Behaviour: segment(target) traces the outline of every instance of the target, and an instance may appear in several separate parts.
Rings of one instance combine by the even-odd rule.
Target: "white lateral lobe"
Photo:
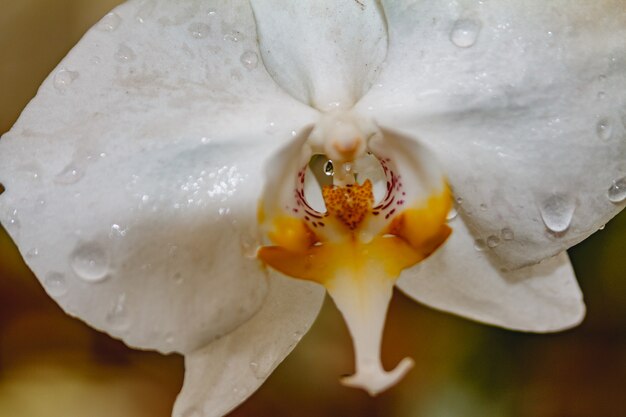
[[[396,286],[416,300],[434,308],[460,315],[474,320],[515,330],[542,332],[562,330],[579,324],[585,314],[585,306],[571,265],[565,252],[553,258],[547,259],[536,265],[504,273],[489,259],[489,248],[481,251],[474,248],[474,239],[467,229],[462,218],[458,217],[450,223],[453,233],[443,247],[417,266],[404,271]]]
[[[321,307],[325,292],[321,286],[292,279],[271,273],[269,296],[261,311],[249,321],[228,335],[186,356],[186,373],[183,389],[174,407],[173,417],[187,416],[194,411],[206,417],[217,417],[226,414],[256,391],[265,380],[292,350],[310,327]]]
[[[358,105],[358,109],[375,117],[379,122],[417,138],[434,151],[444,167],[456,195],[464,200],[460,208],[476,237],[485,239],[507,228],[514,231],[515,241],[493,249],[506,267],[520,267],[557,254],[587,237],[622,209],[625,203],[610,202],[607,193],[614,181],[626,177],[626,8],[621,0],[559,2],[526,1],[433,3],[404,0],[383,2],[388,21],[390,44],[385,68],[375,86]],[[557,231],[569,226],[564,234],[550,232],[546,223]],[[568,204],[553,205],[558,200]]]
[[[255,245],[256,207],[263,182],[262,168],[265,158],[291,137],[291,132],[314,119],[316,113],[289,97],[273,81],[260,63],[251,66],[248,52],[259,55],[252,13],[246,1],[218,2],[181,1],[132,1],[123,5],[90,30],[48,78],[11,131],[0,140],[0,180],[7,190],[0,198],[0,218],[42,284],[65,310],[135,347],[184,352],[191,351],[237,327],[259,309],[266,294],[265,275],[253,257]]]

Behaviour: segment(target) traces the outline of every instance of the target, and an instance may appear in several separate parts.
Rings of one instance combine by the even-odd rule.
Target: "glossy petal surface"
[[[508,272],[501,272],[493,262],[493,254],[486,242],[476,242],[459,217],[452,222],[453,232],[446,244],[430,257],[415,267],[404,271],[397,285],[403,292],[426,305],[486,323],[517,330],[544,332],[560,330],[574,326],[584,318],[585,310],[582,295],[566,253],[544,260],[540,264]],[[500,245],[508,245],[513,241],[502,241]]]
[[[292,136],[290,131],[304,125],[315,113],[283,92],[254,58],[259,56],[253,17],[247,2],[201,2],[191,1],[132,1],[115,10],[94,27],[51,74],[12,130],[0,140],[0,180],[7,190],[0,198],[0,218],[47,291],[66,311],[136,347],[185,352],[192,351],[241,324],[261,307],[267,289],[265,275],[254,255],[256,244],[256,206],[264,179],[260,174],[264,158]]]
[[[536,263],[548,256],[555,255],[586,238],[624,207],[624,198],[617,198],[616,186],[626,175],[626,6],[622,0],[558,2],[526,1],[433,3],[404,0],[383,2],[390,32],[388,58],[383,72],[376,85],[359,104],[359,109],[372,115],[382,124],[393,127],[418,138],[435,152],[445,168],[455,195],[463,199],[460,210],[474,236],[485,239],[505,228],[513,230],[516,240],[493,249],[504,266],[519,267]]]

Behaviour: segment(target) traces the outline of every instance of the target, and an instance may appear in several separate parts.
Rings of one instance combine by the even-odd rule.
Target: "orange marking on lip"
[[[382,267],[389,279],[396,279],[403,269],[410,267],[426,258],[445,242],[452,230],[446,225],[446,217],[451,205],[450,190],[446,187],[441,193],[431,196],[423,206],[404,210],[394,217],[390,224],[382,230],[370,241],[366,243],[359,241],[355,231],[372,212],[373,198],[372,185],[369,180],[362,185],[355,184],[341,187],[333,186],[324,187],[323,195],[328,211],[328,215],[338,220],[335,224],[348,229],[344,231],[353,237],[339,242],[321,240],[304,220],[289,216],[282,216],[274,220],[274,230],[268,234],[274,245],[262,247],[258,253],[258,257],[269,266],[291,277],[318,282],[328,287],[338,273],[351,275],[356,279],[367,275],[363,269],[376,265]]]
[[[366,180],[362,186],[357,183],[344,186],[324,186],[322,190],[322,195],[329,215],[335,217],[343,224],[351,230],[355,230],[372,210],[374,199],[372,184],[370,180]]]

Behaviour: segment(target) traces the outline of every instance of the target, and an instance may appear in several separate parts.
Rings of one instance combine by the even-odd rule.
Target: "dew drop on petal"
[[[244,67],[249,70],[255,69],[258,65],[258,61],[259,59],[257,53],[253,51],[245,51],[241,56],[240,60]]]
[[[254,373],[258,372],[259,365],[258,364],[258,363],[253,361],[254,362],[250,362],[250,368]]]
[[[499,237],[494,235],[492,235],[487,238],[487,245],[489,248],[493,248],[497,247],[500,243],[501,241]]]
[[[325,175],[330,176],[334,175],[334,169],[333,162],[330,160],[328,160],[324,165],[323,170]]]
[[[473,19],[461,19],[456,21],[450,34],[450,39],[455,46],[462,48],[467,48],[471,47],[475,44],[482,27],[481,22]]]
[[[84,173],[78,166],[73,163],[70,163],[60,172],[54,177],[54,182],[58,184],[67,185],[73,184],[79,181],[83,177]]]
[[[108,324],[117,330],[125,330],[130,324],[130,322],[126,305],[126,294],[122,293],[117,297],[109,310],[106,315],[106,320]]]
[[[217,10],[213,8],[209,8],[207,11],[207,15],[211,17],[213,17],[217,15]]]
[[[554,194],[542,202],[540,209],[540,214],[545,225],[551,232],[558,233],[564,233],[570,226],[576,206],[574,199],[567,195],[561,194]]]
[[[36,258],[39,254],[39,249],[37,248],[32,248],[26,253],[26,257],[29,258]]]
[[[67,292],[67,283],[64,275],[60,273],[52,272],[45,276],[44,282],[44,286],[49,295],[53,297],[59,297],[65,295]]]
[[[237,42],[243,39],[243,35],[239,32],[234,30],[224,35],[223,39],[226,41]]]
[[[18,230],[21,226],[19,218],[19,213],[17,209],[12,209],[8,211],[7,227],[10,229],[14,230]]]
[[[613,132],[613,126],[610,120],[605,118],[606,119],[602,119],[597,123],[596,128],[596,132],[598,137],[602,140],[607,140],[611,139]]]
[[[71,256],[71,264],[74,271],[78,277],[88,282],[98,282],[102,281],[108,277],[110,261],[108,252],[98,244],[94,242],[90,242],[78,246]]]
[[[129,47],[125,45],[120,45],[118,49],[115,54],[115,59],[120,62],[122,63],[126,63],[130,62],[134,60],[136,56],[133,50]]]
[[[188,31],[191,35],[193,38],[200,39],[204,38],[208,36],[210,32],[210,28],[207,24],[198,22],[194,22],[196,23],[191,23],[188,27]]]
[[[153,0],[143,0],[134,18],[140,23],[144,23],[152,15],[154,11],[157,3]]]
[[[626,177],[622,177],[621,179],[615,180],[611,186],[608,191],[608,196],[609,200],[613,203],[621,203],[626,201]]]
[[[111,12],[104,16],[96,26],[99,30],[107,32],[111,32],[116,30],[122,22],[122,18],[115,12]]]
[[[457,197],[456,200],[457,205],[459,205],[459,206],[463,204],[464,201],[462,197]]]
[[[501,230],[501,234],[502,240],[506,241],[510,241],[514,239],[514,231],[509,228],[504,228]]]
[[[487,246],[486,242],[482,239],[476,239],[474,242],[474,249],[478,251],[484,251],[487,247]]]
[[[453,221],[458,216],[458,212],[455,207],[451,207],[450,211],[449,211],[447,216],[446,219],[449,222]]]
[[[71,71],[66,69],[62,69],[56,73],[53,83],[55,88],[59,91],[63,92],[79,77],[79,73],[75,71]]]

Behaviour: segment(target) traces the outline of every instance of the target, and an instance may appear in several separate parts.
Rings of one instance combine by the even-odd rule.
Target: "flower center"
[[[431,156],[415,142],[390,132],[382,132],[374,125],[342,114],[338,117],[324,119],[292,149],[291,162],[279,161],[276,165],[284,170],[274,177],[281,184],[268,184],[261,207],[260,222],[272,244],[259,249],[258,257],[266,264],[290,277],[312,281],[323,284],[344,316],[355,344],[356,360],[356,374],[341,381],[347,385],[363,388],[374,395],[394,384],[410,369],[412,361],[406,358],[391,372],[385,371],[380,362],[380,350],[386,313],[395,282],[402,271],[425,259],[446,240],[451,231],[446,224],[446,217],[451,205],[450,192],[437,166],[433,166]],[[302,160],[311,160],[310,164],[299,166]],[[318,166],[318,175],[310,168]]]

